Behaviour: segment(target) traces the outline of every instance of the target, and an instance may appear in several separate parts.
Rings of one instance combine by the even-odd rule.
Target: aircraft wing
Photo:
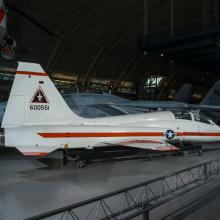
[[[173,110],[203,110],[216,111],[220,111],[220,106],[201,105],[193,104],[181,103],[170,101],[149,101],[149,103],[148,103],[144,101],[143,102],[139,101],[138,102],[134,101],[129,101],[131,102],[127,102],[114,104],[114,106],[119,108],[122,107],[125,109],[127,108],[130,109],[134,108],[137,112],[137,110],[145,112],[148,110],[152,109]]]
[[[177,147],[164,141],[152,139],[130,139],[126,140],[105,142],[104,144],[108,146],[122,146],[126,147],[137,148],[154,151],[163,151],[161,152],[168,151],[177,151],[181,150]]]
[[[192,104],[188,104],[189,108],[188,106],[189,109],[200,110],[216,111],[220,112],[218,111],[220,111],[220,106],[215,106],[207,105],[203,105],[199,104],[199,105]]]

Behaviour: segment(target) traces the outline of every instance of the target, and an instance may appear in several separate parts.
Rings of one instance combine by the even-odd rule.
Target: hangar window
[[[163,77],[156,75],[152,75],[146,80],[145,87],[148,88],[153,88],[157,87],[163,78]]]

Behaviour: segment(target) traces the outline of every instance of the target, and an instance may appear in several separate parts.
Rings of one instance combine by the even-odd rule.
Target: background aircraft
[[[129,100],[114,95],[108,94],[101,94],[81,93],[64,95],[63,96],[65,100],[68,104],[69,106],[74,112],[83,117],[99,117],[119,115],[128,114],[134,114],[143,112],[143,109],[144,108],[138,108],[126,106],[124,109],[120,104],[122,103],[122,104],[130,102]],[[182,101],[182,102],[186,101],[190,101],[192,97],[192,86],[193,85],[185,83],[181,88],[174,98],[175,101]],[[146,112],[145,108],[144,112]]]
[[[118,108],[113,104],[122,103],[126,103],[130,101],[128,100],[111,94],[105,93],[101,94],[87,93],[70,93],[68,94],[64,94],[62,95],[72,111],[82,117],[92,118],[95,117],[103,117],[128,114],[133,114],[143,112],[143,109],[138,108],[138,109],[126,107],[123,109],[122,107]],[[191,84],[184,84],[176,95],[174,99],[177,101],[186,101],[191,99],[191,88],[192,88]],[[0,102],[0,122],[1,124],[3,118],[4,112],[7,102]]]
[[[173,101],[177,102],[181,102],[188,103],[191,101],[192,97],[192,84],[186,83],[184,84],[183,85],[177,93],[174,98]]]
[[[2,121],[5,109],[7,102],[0,102],[0,124]]]
[[[102,94],[80,93],[75,93],[64,95],[65,100],[73,111],[79,115],[83,117],[99,117],[119,115],[128,114],[134,114],[148,112],[154,110],[164,110],[169,109],[173,110],[177,109],[182,110],[196,109],[203,110],[211,109],[219,111],[220,100],[215,102],[217,106],[210,107],[211,103],[208,101],[203,102],[203,105],[194,105],[185,103],[186,101],[190,101],[192,97],[192,85],[185,83],[181,88],[174,98],[174,101],[132,101],[108,94]],[[218,88],[220,88],[220,81],[217,81],[216,83],[210,91],[207,96],[214,99],[215,95],[214,91]]]
[[[82,117],[92,118],[95,117],[102,117],[118,115],[123,115],[126,113],[122,111],[115,108],[108,104],[115,103],[119,103],[124,102],[129,100],[110,94],[106,93],[101,94],[89,93],[71,93],[69,94],[64,94],[62,95],[65,100],[72,111],[78,115]]]
[[[182,102],[184,101],[188,101],[191,99],[192,89],[192,84],[184,84],[174,98],[175,101],[130,101],[126,99],[110,94],[105,93],[101,94],[85,93],[78,93],[62,94],[65,100],[73,112],[74,112],[80,116],[89,118],[98,117],[105,117],[110,116],[130,114],[134,114],[148,112],[153,110],[172,109],[185,109],[187,110],[193,108],[198,109],[202,108],[203,110],[208,108],[210,111],[209,103],[212,104],[209,100],[214,99],[219,100],[215,98],[216,93],[216,89],[220,88],[220,81],[218,81],[209,92],[205,98],[206,101],[203,101],[203,106],[194,105],[190,105]],[[7,102],[0,102],[0,124],[4,114],[4,110],[6,106]],[[215,104],[220,104],[220,100],[215,102]],[[218,106],[216,110],[220,110]],[[215,109],[216,107],[212,107]],[[218,114],[217,112],[215,116]]]
[[[86,118],[80,117],[72,112],[48,76],[43,70],[40,65],[36,64],[19,62],[18,69],[13,84],[1,127],[5,130],[5,146],[15,147],[25,155],[38,156],[45,155],[59,148],[77,148],[91,149],[106,146],[119,146],[131,148],[155,151],[175,151],[179,149],[175,144],[188,142],[192,143],[205,142],[213,142],[220,141],[220,128],[209,118],[203,115],[199,112],[172,112],[170,111],[108,117],[98,118]]]
[[[150,110],[192,110],[190,109],[199,110],[210,111],[212,112],[219,111],[220,99],[220,80],[218,80],[210,90],[207,95],[198,106],[198,104],[190,104],[182,102],[172,101],[131,101],[113,104],[111,106],[128,113],[132,111],[133,109],[138,112],[147,112]],[[215,116],[220,116],[220,114],[216,112]]]

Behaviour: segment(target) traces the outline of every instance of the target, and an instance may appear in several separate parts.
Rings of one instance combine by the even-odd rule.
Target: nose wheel
[[[68,145],[66,144],[64,145],[63,156],[63,165],[65,166],[67,164],[68,160]]]

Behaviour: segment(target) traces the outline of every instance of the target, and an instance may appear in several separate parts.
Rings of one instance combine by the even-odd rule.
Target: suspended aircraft
[[[16,45],[16,43],[14,39],[7,33],[7,15],[6,8],[4,2],[4,0],[0,0],[0,44],[1,54],[4,58],[9,60],[14,58],[14,49]]]
[[[0,40],[3,40],[6,34],[6,11],[5,7],[4,2],[3,0],[0,0]]]
[[[17,46],[15,39],[12,35],[11,37],[10,30],[8,29],[13,29],[7,24],[8,16],[8,10],[12,11],[12,12],[26,20],[27,20],[32,24],[37,27],[42,31],[52,37],[58,37],[54,32],[50,30],[43,24],[40,23],[36,20],[30,15],[24,11],[20,10],[20,8],[15,6],[11,2],[2,0],[0,0],[0,45],[1,55],[4,59],[9,60],[14,59],[15,55],[15,48],[17,47],[16,51],[17,50],[21,52],[19,53],[24,53],[27,49],[24,41],[22,46],[22,42],[19,42]]]
[[[179,150],[175,143],[215,142],[220,140],[220,128],[209,118],[200,114],[200,112],[184,112],[178,113],[169,111],[140,114],[117,116],[98,118],[84,118],[77,115],[72,112],[48,76],[39,64],[19,62],[16,74],[10,94],[1,126],[3,130],[1,137],[1,146],[8,146],[16,148],[25,155],[38,156],[46,155],[51,152],[57,149],[69,148],[70,149],[79,148],[91,150],[105,146],[120,146],[128,148],[138,148],[143,150],[162,151],[175,151]]]

